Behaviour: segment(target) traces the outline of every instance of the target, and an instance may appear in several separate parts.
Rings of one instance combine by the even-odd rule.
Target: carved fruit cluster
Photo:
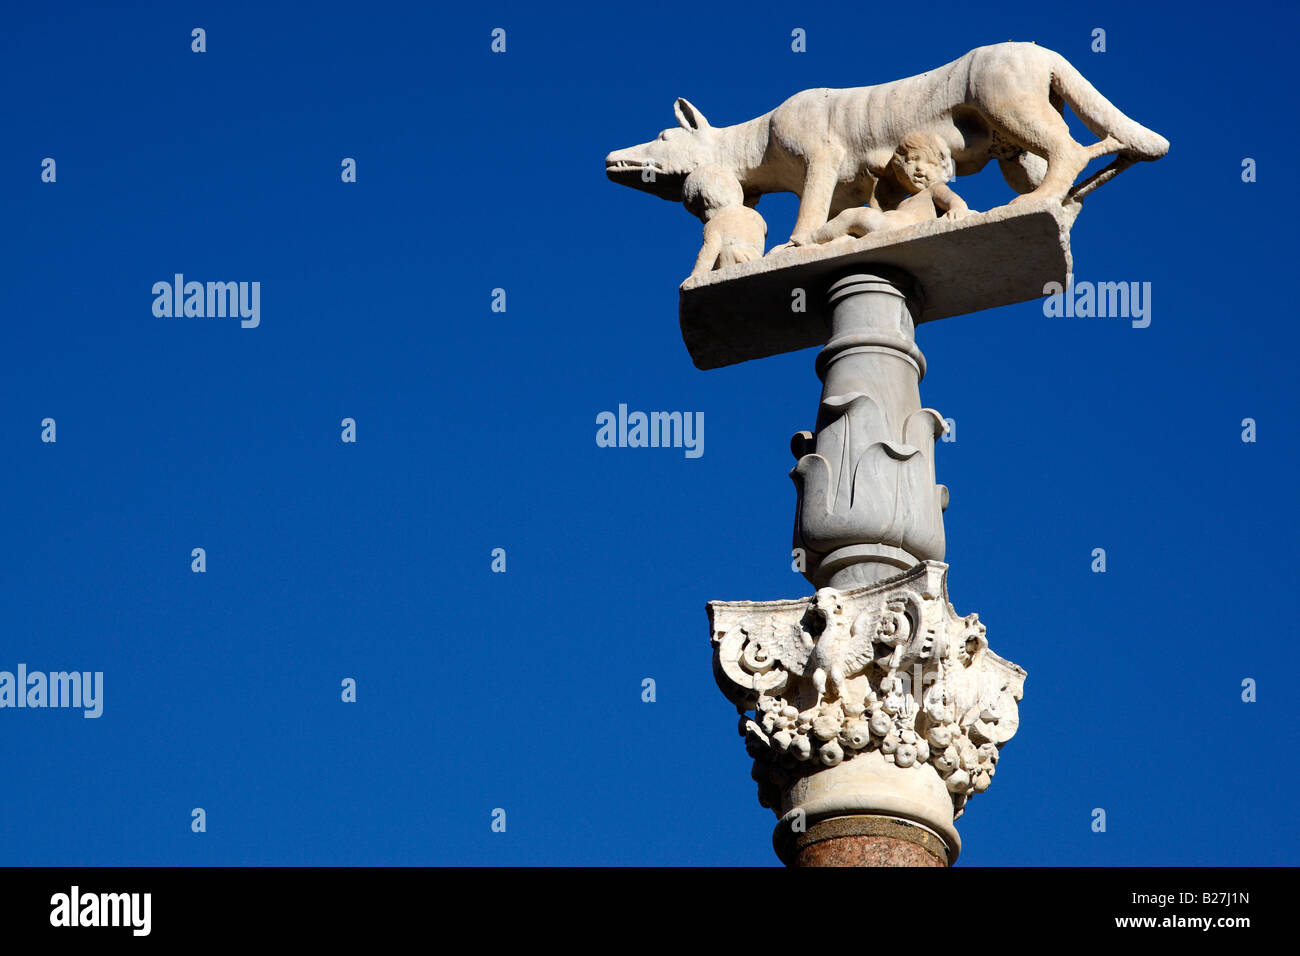
[[[752,718],[743,714],[739,728],[754,764],[754,778],[759,784],[759,802],[766,807],[776,806],[782,790],[799,776],[836,765],[858,753],[878,750],[886,761],[902,769],[931,766],[945,782],[958,816],[969,796],[987,789],[995,772],[999,751],[992,726],[999,718],[987,708],[973,707],[959,716],[945,695],[941,679],[929,685],[922,708],[904,689],[904,682],[895,676],[881,679],[879,693],[868,689],[863,706],[837,700],[803,712],[781,697],[761,695]]]

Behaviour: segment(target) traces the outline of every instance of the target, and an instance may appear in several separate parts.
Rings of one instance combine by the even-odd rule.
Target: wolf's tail
[[[1067,102],[1091,132],[1103,139],[1109,134],[1125,145],[1118,153],[1135,159],[1152,160],[1161,158],[1168,152],[1170,144],[1166,138],[1130,119],[1093,87],[1085,77],[1059,54],[1052,53],[1052,90]]]

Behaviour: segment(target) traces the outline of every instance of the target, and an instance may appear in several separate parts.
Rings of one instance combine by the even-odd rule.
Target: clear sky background
[[[1041,301],[927,324],[917,336],[930,364],[921,397],[957,423],[957,442],[938,445],[937,468],[953,499],[946,515],[951,596],[959,613],[979,612],[994,650],[1028,670],[1019,734],[1004,748],[994,784],[962,817],[963,865],[1293,864],[1296,853],[1295,673],[1296,385],[1294,69],[1297,17],[1282,4],[927,4],[912,10],[844,4],[397,5],[393,4],[165,3],[9,6],[0,38],[5,147],[0,153],[0,448],[0,669],[104,671],[104,716],[61,710],[0,710],[0,864],[776,864],[733,710],[713,685],[705,600],[801,597],[810,587],[790,569],[790,434],[812,426],[819,392],[811,350],[703,373],[692,366],[677,329],[677,287],[698,251],[700,225],[679,207],[606,181],[602,157],[671,126],[673,98],[686,95],[718,126],[754,117],[802,88],[880,83],[935,68],[984,43],[1029,39],[1062,53],[1127,114],[1172,141],[1167,158],[1131,169],[1090,197],[1072,233],[1076,279],[1152,282],[1152,321],[1045,317]],[[261,323],[153,316],[151,285],[180,272],[192,279],[261,281]],[[596,415],[618,408],[704,412],[704,451],[597,448]],[[1012,197],[993,166],[955,186],[979,210]],[[795,201],[763,200],[773,242],[789,234]],[[490,53],[492,28],[507,29],[507,53]],[[191,53],[191,28],[207,29],[207,53]],[[358,182],[340,182],[342,158],[357,159]],[[190,572],[192,548],[206,548],[207,573]],[[57,183],[40,182],[42,158],[57,160]],[[357,420],[357,443],[340,441],[342,418]],[[57,444],[40,442],[45,417],[57,420]],[[190,832],[193,808],[206,809],[207,833]],[[807,30],[807,53],[790,51],[793,28]],[[1241,702],[1243,679],[1258,681],[1258,702]],[[1258,161],[1258,182],[1241,182],[1245,157]],[[1091,572],[1093,548],[1106,549],[1107,573]],[[357,680],[357,703],[340,701],[345,677]],[[506,289],[507,312],[491,312],[492,289]],[[1240,440],[1245,417],[1257,420],[1258,442]],[[490,571],[496,547],[507,549],[507,573]],[[1096,27],[1107,30],[1106,53],[1089,50]],[[657,702],[641,701],[644,677],[657,681]],[[506,809],[506,833],[491,832],[493,809]],[[1093,808],[1107,811],[1107,832],[1092,832]]]

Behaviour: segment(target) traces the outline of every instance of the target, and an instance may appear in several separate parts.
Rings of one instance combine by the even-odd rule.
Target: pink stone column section
[[[948,867],[948,851],[942,840],[929,829],[892,817],[862,815],[832,818],[813,824],[805,834],[794,834],[782,854],[788,865],[797,867]]]

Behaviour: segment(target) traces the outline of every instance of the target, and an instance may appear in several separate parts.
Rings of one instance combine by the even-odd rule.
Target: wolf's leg
[[[1032,192],[1042,183],[1047,171],[1047,161],[1042,157],[1030,152],[1026,151],[1013,160],[999,159],[999,166],[1006,182],[1018,193],[1024,194]],[[1108,135],[1104,140],[1085,148],[1088,162],[1102,156],[1111,155],[1123,148],[1123,144]]]
[[[1038,185],[1031,192],[1015,198],[1013,202],[1030,199],[1063,198],[1092,157],[1088,150],[1073,139],[1064,118],[1053,109],[1047,97],[1006,101],[995,110],[990,108],[988,119],[1006,138],[1046,160],[1046,171]]]
[[[847,182],[838,182],[833,192],[832,199],[828,213],[828,222],[846,210],[866,205],[871,205],[878,179],[864,168],[854,180]]]
[[[832,198],[837,184],[839,167],[843,151],[839,150],[831,154],[825,154],[809,159],[805,180],[800,196],[800,205],[790,242],[796,245],[805,245],[811,243],[812,233],[827,222]]]
[[[1077,202],[1089,193],[1137,161],[1136,157],[1121,155],[1104,169],[1094,174],[1087,179],[1070,190],[1067,202]]]
[[[1104,139],[1095,144],[1086,148],[1089,161],[1104,156],[1118,152],[1125,147],[1120,141],[1108,134]]]

